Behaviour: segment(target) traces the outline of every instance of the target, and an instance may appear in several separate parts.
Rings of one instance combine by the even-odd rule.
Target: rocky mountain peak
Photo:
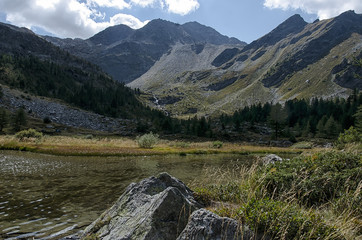
[[[173,44],[178,41],[183,42],[191,43],[192,41],[191,37],[184,31],[180,25],[172,22],[160,19],[156,19],[151,21],[142,28],[137,30],[132,36],[131,40],[139,42],[151,43],[156,44]]]
[[[89,40],[95,44],[98,44],[109,45],[118,41],[120,41],[128,38],[135,30],[126,25],[121,24],[119,25],[113,26],[106,29],[98,33],[89,39]]]
[[[264,47],[268,46],[273,45],[285,38],[289,35],[292,34],[296,34],[302,31],[304,28],[308,23],[304,21],[304,20],[299,14],[295,14],[276,27],[276,28],[266,35],[259,39],[253,42],[244,48],[244,50],[253,49],[257,49],[264,46]]]
[[[333,25],[337,32],[338,30],[342,33],[348,34],[351,32],[357,32],[361,34],[362,34],[362,14],[356,14],[354,11],[350,10],[352,11],[348,11],[341,14],[335,18],[334,19],[331,24],[333,24]],[[358,23],[360,24],[355,24]]]
[[[216,45],[227,44],[235,44],[246,45],[246,43],[239,40],[235,38],[230,38],[226,36],[222,35],[214,29],[210,27],[201,24],[197,22],[189,22],[182,25],[182,28],[196,40],[194,41],[201,42],[206,42],[211,43]]]

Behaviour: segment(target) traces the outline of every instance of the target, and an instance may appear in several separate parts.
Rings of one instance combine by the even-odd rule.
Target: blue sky
[[[133,28],[140,28],[153,19],[159,18],[182,24],[191,21],[197,21],[202,24],[212,27],[224,35],[237,38],[248,43],[266,34],[289,17],[295,14],[300,14],[307,22],[311,22],[318,18],[323,19],[334,17],[347,10],[353,10],[357,13],[362,13],[362,4],[360,0],[242,0],[0,0],[0,21],[31,29],[38,34],[48,34],[60,37],[83,38],[88,38],[107,27],[118,24],[126,24]]]

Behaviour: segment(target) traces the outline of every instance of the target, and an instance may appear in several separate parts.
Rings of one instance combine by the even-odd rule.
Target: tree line
[[[333,99],[329,99],[315,98],[310,100],[302,99],[287,100],[283,107],[280,103],[272,104],[270,103],[247,106],[240,110],[235,111],[233,115],[221,115],[219,119],[223,129],[230,127],[236,131],[242,131],[242,124],[248,122],[252,127],[256,124],[268,124],[273,130],[273,134],[276,139],[280,136],[293,138],[296,137],[309,137],[332,138],[336,138],[340,132],[353,126],[360,124],[360,115],[356,114],[359,108],[361,112],[362,95],[356,90],[346,99],[337,97]]]

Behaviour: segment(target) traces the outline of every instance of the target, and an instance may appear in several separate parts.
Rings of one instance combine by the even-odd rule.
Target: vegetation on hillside
[[[295,137],[304,137],[309,138],[314,137],[330,139],[336,139],[343,130],[358,124],[356,120],[360,114],[357,110],[362,105],[362,94],[356,92],[347,99],[339,98],[325,100],[316,98],[311,100],[300,99],[302,100],[288,100],[283,108],[280,104],[272,104],[268,103],[263,105],[259,104],[248,106],[235,112],[232,116],[224,115],[220,116],[219,120],[223,129],[227,128],[231,128],[237,131],[243,131],[242,127],[242,123],[248,122],[252,125],[261,124],[267,124],[274,129],[273,133],[275,138],[281,136],[289,138],[291,140],[295,141]]]
[[[53,62],[47,61],[43,61],[35,57],[29,56],[3,55],[0,58],[0,83],[36,95],[60,99],[66,102],[84,109],[93,111],[100,114],[116,117],[130,118],[133,117],[155,115],[153,111],[143,106],[136,98],[133,91],[121,84],[114,81],[106,75],[100,72],[96,73],[85,72],[79,68],[65,65],[59,65]]]
[[[44,61],[32,56],[2,55],[0,58],[0,83],[20,90],[26,93],[53,98],[60,99],[70,104],[102,115],[137,120],[138,124],[136,129],[138,132],[145,133],[150,131],[168,133],[182,133],[204,137],[211,137],[212,133],[207,121],[205,118],[195,118],[188,121],[183,121],[169,117],[163,112],[144,106],[137,98],[138,90],[134,91],[123,84],[115,81],[106,75],[99,71],[91,72],[85,72],[80,68],[64,65],[60,65],[50,61]],[[20,130],[20,124],[17,124],[16,132]]]

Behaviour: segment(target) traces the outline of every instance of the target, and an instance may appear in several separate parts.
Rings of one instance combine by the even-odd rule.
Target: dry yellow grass
[[[258,146],[230,143],[224,143],[222,148],[213,148],[212,142],[186,142],[162,140],[152,149],[148,149],[140,148],[135,140],[129,138],[115,137],[111,137],[63,136],[45,136],[39,141],[32,140],[26,141],[20,141],[13,136],[0,136],[0,149],[7,150],[19,150],[37,152],[58,155],[86,155],[93,156],[142,155],[181,154],[206,154],[229,153],[243,154],[254,153],[298,153],[303,152],[299,149]]]

